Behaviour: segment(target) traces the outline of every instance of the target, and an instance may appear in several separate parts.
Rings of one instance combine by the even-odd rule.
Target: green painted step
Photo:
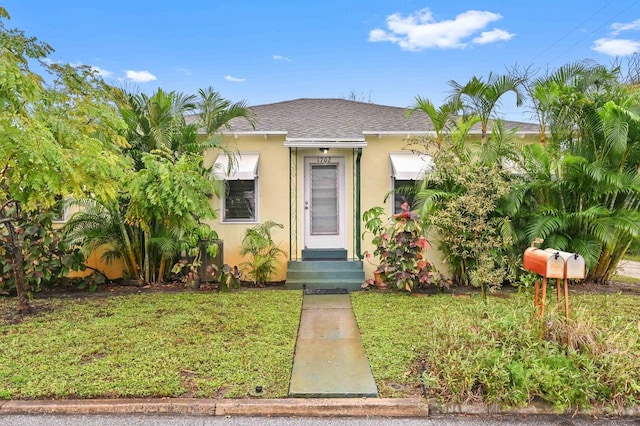
[[[323,260],[327,261],[334,260],[347,260],[347,249],[329,249],[302,249],[302,259],[306,261],[307,260]]]
[[[363,263],[360,261],[320,261],[292,261],[288,262],[288,267],[285,288],[290,289],[301,289],[305,288],[314,289],[346,289],[350,291],[360,290],[364,279]]]

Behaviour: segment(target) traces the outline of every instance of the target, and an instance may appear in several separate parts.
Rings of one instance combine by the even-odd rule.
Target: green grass
[[[572,314],[568,326],[555,309],[555,300],[549,306],[550,315],[543,320],[535,319],[531,294],[514,294],[505,298],[490,297],[487,305],[480,297],[454,298],[447,294],[427,297],[363,292],[352,295],[353,304],[373,373],[382,396],[397,396],[408,389],[417,393],[425,383],[429,397],[446,403],[478,402],[495,403],[504,406],[523,406],[535,400],[545,401],[558,409],[585,407],[600,403],[613,407],[634,405],[640,402],[640,298],[636,296],[608,295],[571,295]]]
[[[627,252],[624,257],[624,260],[639,261],[640,261],[640,253],[635,253]]]
[[[287,395],[301,306],[301,291],[256,290],[227,293],[168,293],[106,297],[34,299],[33,304],[39,313],[14,324],[15,299],[0,298],[0,398],[176,397],[181,396],[243,398],[259,384],[267,390],[267,397],[279,398]],[[449,295],[419,296],[371,291],[352,293],[352,303],[381,397],[421,396],[425,384],[429,398],[444,402],[482,402],[519,407],[540,399],[562,410],[599,404],[616,407],[640,404],[640,297],[615,294],[571,294],[571,319],[568,323],[556,312],[553,296],[544,322],[533,317],[532,295],[524,293],[490,298],[486,305],[480,297],[454,298]]]
[[[628,284],[640,284],[640,278],[623,276],[621,275],[613,275],[611,279],[612,281],[616,281],[621,282]]]
[[[0,323],[0,398],[176,397],[181,396],[210,397],[243,397],[258,385],[263,386],[269,397],[284,397],[287,393],[301,306],[301,293],[286,291],[245,291],[225,294],[213,293],[150,294],[101,298],[37,300],[32,303],[52,312],[27,318],[19,324]],[[0,298],[0,317],[10,318],[9,312],[15,309],[15,300]]]

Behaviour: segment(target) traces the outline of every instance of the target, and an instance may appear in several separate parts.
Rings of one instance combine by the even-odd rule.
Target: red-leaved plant
[[[409,209],[408,203],[401,205],[402,212],[393,215],[390,222],[385,226],[381,218],[385,211],[380,207],[374,207],[363,214],[366,229],[374,235],[372,242],[376,247],[373,254],[380,259],[380,263],[376,270],[384,282],[401,290],[412,291],[418,287],[430,285],[446,286],[447,282],[442,274],[437,271],[432,263],[425,258],[424,252],[431,247],[424,235],[423,229],[417,214]],[[371,253],[365,253],[367,260],[371,257]]]

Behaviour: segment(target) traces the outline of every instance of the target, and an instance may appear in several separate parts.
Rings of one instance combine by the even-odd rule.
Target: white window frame
[[[422,180],[433,166],[433,161],[430,155],[426,154],[419,154],[411,152],[392,152],[389,154],[391,173],[391,204],[390,206],[391,214],[396,214],[395,208],[396,200],[396,181],[400,181],[404,182],[411,181],[415,184],[416,181]]]
[[[225,188],[225,194],[220,199],[220,223],[225,224],[254,224],[259,223],[259,183],[258,174],[259,154],[255,152],[241,152],[236,154],[232,154],[235,158],[235,167],[227,174],[228,157],[224,154],[220,154],[215,163],[212,171],[216,178],[225,181],[226,186],[228,182],[239,181],[253,181],[253,190],[254,196],[253,209],[253,218],[228,219],[226,216],[227,188]],[[248,162],[243,165],[243,154]]]

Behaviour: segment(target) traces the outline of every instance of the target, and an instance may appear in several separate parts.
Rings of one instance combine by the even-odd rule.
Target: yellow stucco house
[[[286,288],[332,288],[359,289],[365,277],[371,277],[375,266],[363,261],[362,252],[373,251],[369,239],[362,241],[361,213],[373,206],[386,206],[390,215],[397,211],[401,202],[390,191],[417,179],[431,161],[428,157],[414,154],[406,149],[408,138],[434,133],[431,123],[423,113],[417,112],[407,119],[406,109],[340,99],[298,99],[289,101],[250,107],[257,116],[257,125],[254,129],[245,120],[233,119],[224,135],[227,145],[238,151],[237,168],[226,174],[226,157],[216,152],[207,152],[205,162],[215,164],[214,173],[227,182],[227,193],[222,199],[212,201],[220,216],[211,224],[223,242],[223,263],[238,265],[245,260],[239,256],[241,240],[245,230],[270,219],[285,226],[275,231],[274,239],[288,255],[274,280],[286,280]],[[538,134],[537,126],[525,123],[506,122],[506,128],[518,126],[520,137],[535,141]],[[437,251],[433,250],[428,257],[443,271]],[[480,127],[471,132],[479,139]]]

